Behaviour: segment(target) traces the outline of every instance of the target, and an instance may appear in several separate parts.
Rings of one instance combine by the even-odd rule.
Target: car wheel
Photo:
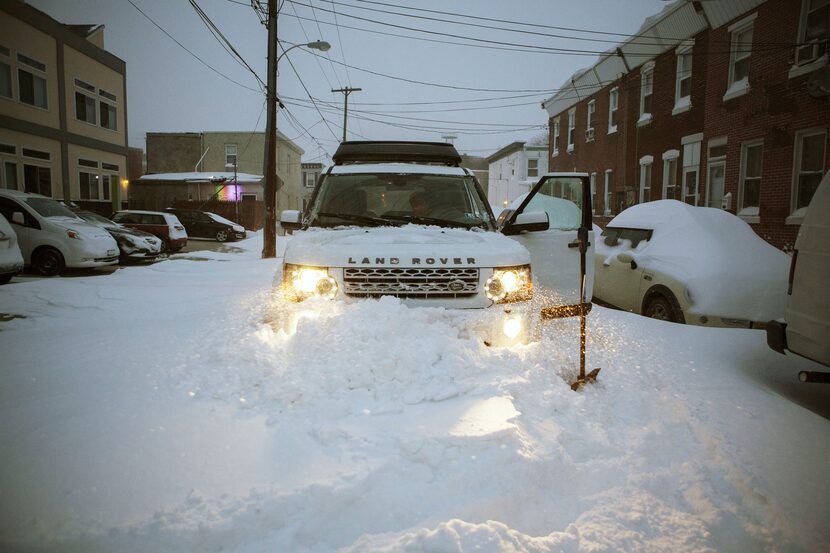
[[[161,239],[161,244],[159,253],[161,254],[165,254],[169,253],[170,249],[170,245],[168,240],[164,239]]]
[[[47,247],[37,250],[33,256],[32,263],[35,270],[44,276],[54,276],[62,273],[65,267],[65,262],[61,253],[53,248]]]
[[[14,275],[12,274],[8,274],[4,275],[0,275],[0,285],[6,284],[11,281],[11,280]]]
[[[656,295],[648,303],[643,314],[648,317],[671,322],[680,322],[675,315],[674,310],[670,302],[664,296]]]
[[[215,237],[218,242],[226,242],[229,238],[229,232],[224,229],[222,230],[217,231]]]

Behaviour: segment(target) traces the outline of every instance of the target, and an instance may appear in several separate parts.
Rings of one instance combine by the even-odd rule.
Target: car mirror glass
[[[24,225],[25,221],[23,213],[18,211],[15,211],[12,215],[12,222],[19,225]]]

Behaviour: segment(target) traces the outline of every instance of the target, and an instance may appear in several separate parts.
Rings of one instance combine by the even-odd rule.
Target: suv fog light
[[[315,293],[322,298],[331,299],[336,295],[337,285],[335,279],[330,276],[327,276],[317,281]]]
[[[504,321],[503,330],[504,333],[507,338],[512,339],[516,338],[520,333],[522,329],[522,324],[520,319],[516,318],[508,318]]]

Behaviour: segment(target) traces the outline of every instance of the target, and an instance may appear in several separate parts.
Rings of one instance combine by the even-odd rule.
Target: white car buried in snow
[[[630,207],[611,220],[603,231],[596,248],[594,298],[624,310],[663,320],[707,326],[747,328],[783,316],[789,257],[765,242],[741,219],[721,209],[691,206],[675,200],[659,200]]]
[[[483,310],[482,329],[488,343],[503,345],[534,340],[541,308],[551,314],[572,313],[579,304],[580,261],[578,248],[573,246],[580,225],[591,229],[589,182],[586,174],[551,174],[543,176],[519,208],[510,214],[499,229],[477,181],[471,172],[458,166],[460,157],[452,145],[440,143],[344,142],[334,156],[335,165],[329,168],[319,181],[305,214],[291,210],[281,212],[281,226],[298,231],[289,241],[284,255],[282,292],[287,299],[299,302],[314,296],[347,301],[393,296],[412,306]],[[567,203],[571,209],[550,209],[553,204]],[[589,277],[586,299],[591,296]]]

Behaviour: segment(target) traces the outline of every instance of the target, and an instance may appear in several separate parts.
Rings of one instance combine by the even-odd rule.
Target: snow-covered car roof
[[[759,237],[748,224],[738,217],[721,209],[691,206],[676,200],[658,200],[630,207],[612,219],[605,228],[636,228],[653,230],[651,240],[641,241],[633,251],[637,264],[649,271],[659,271],[686,285],[693,299],[694,312],[759,321],[772,320],[783,316],[786,298],[786,287],[789,257]],[[603,240],[597,240],[597,255],[611,256],[631,247],[627,242],[614,247],[606,246]]]
[[[423,165],[407,163],[385,163],[381,164],[356,164],[337,166],[332,167],[331,174],[366,174],[381,173],[404,174],[421,174],[440,175],[463,176],[469,175],[465,168],[457,167],[430,165]]]

